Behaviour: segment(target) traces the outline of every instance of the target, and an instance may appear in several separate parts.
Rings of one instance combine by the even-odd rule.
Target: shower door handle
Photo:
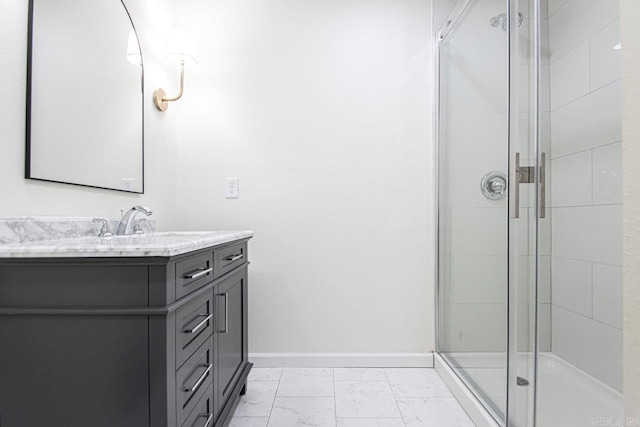
[[[520,153],[515,152],[512,156],[510,163],[509,174],[509,208],[510,218],[515,219],[520,217],[519,207],[520,201],[520,186],[521,180]]]
[[[539,199],[539,218],[544,219],[546,216],[546,163],[546,154],[542,151],[540,158],[540,171],[539,180],[540,184]]]
[[[514,153],[510,162],[509,183],[509,205],[510,217],[514,219],[519,219],[520,191],[520,184],[535,183],[535,167],[531,166],[520,166],[520,153]],[[545,160],[545,153],[541,153],[540,178],[539,204],[540,218],[545,218],[545,202],[546,182],[545,175],[546,171]]]
[[[517,171],[519,163],[519,153],[514,153],[511,158],[509,162],[509,191],[508,195],[509,209],[509,217],[513,219],[519,218],[519,178],[517,175]]]

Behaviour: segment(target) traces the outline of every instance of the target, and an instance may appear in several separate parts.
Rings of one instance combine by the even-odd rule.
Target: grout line
[[[554,257],[575,261],[590,262],[597,264],[613,267],[623,268],[622,267],[622,265],[620,265],[605,263],[597,261],[581,259],[557,255],[549,255],[553,258]]]
[[[553,108],[548,112],[551,114],[555,113],[564,108],[578,101],[604,89],[617,83],[621,83],[621,78],[619,78],[615,80],[606,84],[606,85],[600,87],[595,90],[591,91],[588,93],[572,100],[555,108]]]
[[[506,207],[507,206],[492,206],[494,207],[488,206],[453,206],[449,208],[452,210],[461,211],[461,210],[465,211],[470,209],[485,210],[492,210],[496,211],[497,210],[504,211]],[[523,209],[526,207],[520,207]]]
[[[592,148],[589,153],[590,157],[590,166],[591,188],[590,196],[591,206],[595,205],[595,197],[594,197],[596,189],[595,169],[594,164],[594,159],[596,154],[595,151],[598,148]]]
[[[589,196],[590,202],[590,206],[594,206],[595,181],[594,168],[594,160],[595,154],[594,152],[595,148],[591,148],[593,149],[589,150],[590,169],[589,173],[590,177],[591,190]]]
[[[333,389],[334,393],[333,397],[334,403],[334,413],[335,423],[336,427],[337,427],[338,423],[337,410],[336,388],[335,372],[335,368],[330,368],[332,369]]]
[[[267,427],[269,427],[272,413],[275,405],[275,401],[278,396],[278,392],[280,384],[280,382],[284,373],[284,367],[283,367],[280,373],[279,377],[278,382],[272,403],[271,409],[270,409],[267,421]]]
[[[398,403],[398,398],[396,395],[390,380],[387,373],[387,368],[382,368],[386,379],[387,384],[388,384],[393,396],[395,404],[399,414],[400,414],[402,421],[405,425],[405,427],[407,423],[401,410]]]
[[[573,152],[550,158],[550,161],[557,160],[555,159],[560,159],[571,156],[576,154],[583,153],[588,151],[595,150],[613,145],[615,144],[622,143],[622,140],[617,140],[619,141],[611,142],[593,147],[584,149],[579,151]],[[553,137],[552,140],[553,142]]]
[[[450,305],[464,306],[467,305],[497,305],[502,306],[506,305],[506,302],[497,302],[493,303],[491,302],[485,303],[481,303],[471,302],[473,303],[465,302],[460,302],[462,303],[457,303],[447,304]],[[433,369],[431,368],[424,368],[427,369]]]
[[[555,15],[566,6],[569,4],[569,0],[567,0],[565,3],[558,8],[551,14],[549,14],[548,7],[547,8],[547,13],[548,19]]]
[[[587,208],[605,206],[621,206],[624,204],[622,203],[608,203],[604,204],[597,204],[577,205],[572,205],[562,206],[552,207],[549,209],[553,209],[574,208]]]
[[[587,69],[589,82],[589,89],[590,93],[594,91],[593,85],[592,82],[592,68],[591,63],[592,65],[591,58],[592,60],[591,49],[591,40],[593,36],[594,35],[590,35],[590,36],[587,40],[587,47],[588,65]]]
[[[619,14],[616,18],[601,25],[602,26],[593,31],[596,31],[589,34],[586,39],[579,40],[577,45],[574,46],[557,58],[552,62],[549,54],[549,64],[547,65],[552,65],[570,53],[577,47],[583,43],[592,39],[593,37],[601,32],[616,21],[620,19]],[[551,51],[551,43],[550,30],[549,32],[549,39],[547,48]],[[548,19],[549,25],[551,22],[551,15]],[[556,11],[557,12],[564,7],[564,5]]]
[[[594,291],[594,262],[591,262],[590,268],[591,278],[591,317],[593,318],[595,314],[594,313],[594,296],[595,298]]]
[[[565,307],[558,304],[555,304],[555,306],[571,313],[586,319],[591,320],[604,326],[620,331],[622,331],[622,329],[599,320],[591,317],[589,317]]]

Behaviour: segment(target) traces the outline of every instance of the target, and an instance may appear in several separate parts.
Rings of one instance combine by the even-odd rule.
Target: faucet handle
[[[140,218],[135,221],[133,230],[133,234],[144,234],[145,232],[142,227],[141,224],[143,223],[147,223],[147,220],[144,218]]]
[[[97,218],[93,218],[93,222],[96,223],[100,223],[102,224],[98,237],[109,237],[113,235],[111,228],[110,228],[108,220],[105,218],[99,217],[95,217]]]

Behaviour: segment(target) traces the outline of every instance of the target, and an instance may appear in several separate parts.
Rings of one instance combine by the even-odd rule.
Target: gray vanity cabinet
[[[17,427],[43,425],[66,427],[223,427],[239,394],[244,392],[251,365],[248,361],[247,322],[248,263],[247,242],[243,240],[170,257],[47,259],[0,259],[0,427]]]

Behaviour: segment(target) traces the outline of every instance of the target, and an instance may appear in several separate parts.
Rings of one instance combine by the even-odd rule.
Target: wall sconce
[[[185,64],[192,65],[198,64],[194,52],[194,43],[192,37],[186,30],[177,28],[170,29],[168,40],[168,59],[173,62],[180,65],[180,86],[178,95],[174,97],[169,98],[164,90],[161,88],[156,89],[153,94],[153,99],[156,109],[162,112],[167,110],[170,102],[180,99],[184,91],[184,70]]]

